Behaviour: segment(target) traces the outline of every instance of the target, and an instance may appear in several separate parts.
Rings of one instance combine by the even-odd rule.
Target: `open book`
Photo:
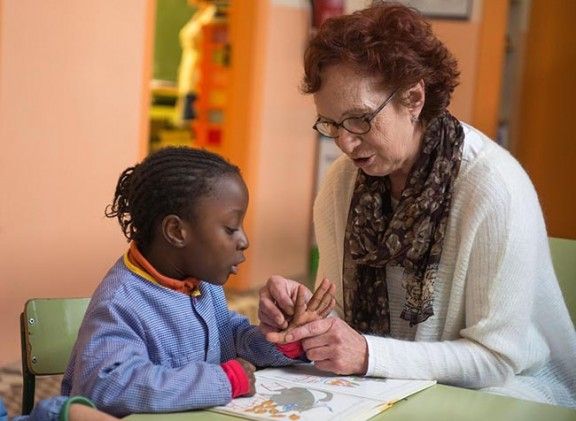
[[[211,410],[251,419],[315,421],[360,420],[367,420],[388,408],[397,401],[433,385],[436,381],[404,380],[364,377],[341,376],[331,375],[316,369],[310,364],[300,364],[292,367],[264,369],[256,372],[256,392],[254,396],[235,399],[225,406],[216,407]]]

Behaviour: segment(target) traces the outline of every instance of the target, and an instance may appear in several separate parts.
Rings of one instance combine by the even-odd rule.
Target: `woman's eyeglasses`
[[[380,106],[373,112],[356,117],[351,117],[344,119],[339,123],[331,121],[323,120],[319,117],[313,126],[313,128],[324,136],[332,138],[338,138],[340,126],[352,134],[363,135],[371,130],[371,122],[374,118],[392,99],[398,90],[398,88],[392,92]]]

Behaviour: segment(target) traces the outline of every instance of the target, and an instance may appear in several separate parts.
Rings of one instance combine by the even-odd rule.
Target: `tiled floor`
[[[4,402],[10,418],[21,413],[22,385],[22,379],[20,362],[19,361],[0,368],[0,397]],[[230,309],[234,310],[247,316],[253,324],[257,324],[257,311],[258,299],[256,293],[246,293],[244,294],[228,294],[229,304]],[[36,401],[61,394],[60,393],[60,385],[62,376],[45,376],[36,378]]]
[[[251,323],[257,325],[258,323],[258,291],[239,294],[227,293],[227,296],[230,309],[244,315],[249,319]]]
[[[10,418],[21,413],[22,385],[22,379],[20,362],[16,362],[0,368],[0,397],[4,402]],[[45,376],[36,378],[36,401],[61,394],[60,393],[60,387],[62,376]]]

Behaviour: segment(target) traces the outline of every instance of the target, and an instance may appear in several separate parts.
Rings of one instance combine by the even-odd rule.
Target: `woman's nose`
[[[361,143],[361,139],[356,135],[349,132],[341,126],[339,129],[339,135],[335,139],[336,144],[344,153],[348,155],[352,153],[357,146]]]

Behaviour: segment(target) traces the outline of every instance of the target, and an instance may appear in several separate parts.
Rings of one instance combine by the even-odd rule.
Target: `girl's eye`
[[[225,227],[225,231],[226,229],[227,234],[231,235],[238,231],[238,229],[237,228]]]

